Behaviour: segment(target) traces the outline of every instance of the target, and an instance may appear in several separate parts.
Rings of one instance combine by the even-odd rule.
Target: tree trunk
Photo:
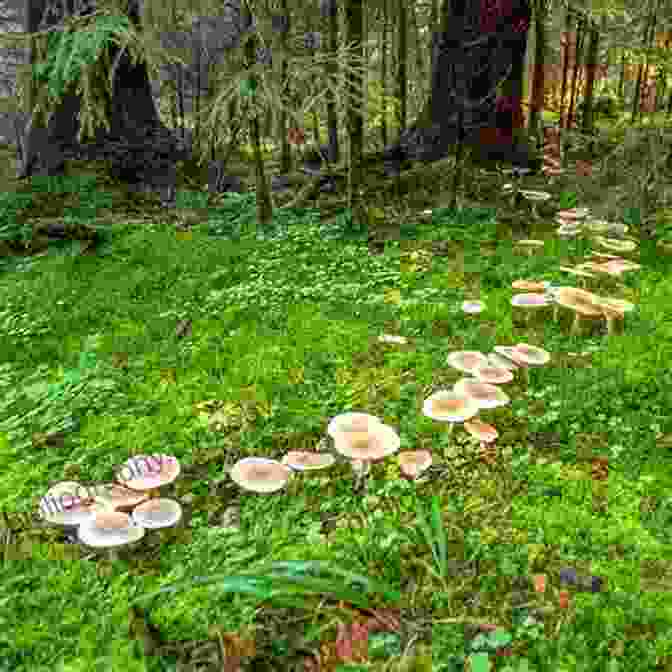
[[[77,139],[81,98],[73,93],[65,94],[46,127],[34,123],[32,114],[25,131],[23,159],[17,172],[19,177],[63,174],[66,158],[109,159],[112,176],[137,188],[144,189],[160,189],[167,203],[174,202],[177,160],[189,158],[186,149],[159,120],[145,63],[132,64],[127,52],[120,57],[112,88],[113,95],[109,108],[110,131],[98,127],[93,138],[82,138],[81,144]],[[62,9],[56,4],[50,5],[42,0],[34,3],[26,0],[30,8],[26,20],[26,30],[32,32],[39,30],[43,15],[45,27],[55,25],[64,19]],[[127,14],[135,28],[140,26],[139,0],[130,0]],[[120,47],[111,45],[106,56],[108,63],[113,63]],[[89,5],[77,13],[84,15],[91,13],[95,7]],[[73,14],[73,0],[68,0],[68,13]]]
[[[545,24],[547,7],[545,0],[537,0],[535,15],[535,48],[530,111],[530,115],[528,121],[528,128],[529,132],[537,135],[539,130],[544,106],[544,83],[546,51],[547,42]]]
[[[496,112],[497,86],[511,76],[514,63],[520,64],[524,58],[531,10],[527,0],[512,0],[508,13],[494,25],[483,23],[480,0],[445,0],[441,9],[440,26],[433,36],[432,45],[430,95],[414,124],[403,131],[397,144],[386,149],[383,156],[390,172],[398,172],[404,162],[413,160],[434,161],[448,155],[451,145],[457,143],[460,111],[462,115],[465,144],[471,146],[476,157],[488,161],[503,161],[519,165],[541,165],[538,158],[532,158],[528,145],[517,143],[511,131],[516,114],[501,115]]]
[[[599,54],[599,41],[600,33],[596,24],[590,19],[590,33],[587,57],[587,74],[585,88],[585,93],[583,101],[584,105],[584,109],[582,121],[582,132],[586,134],[593,134],[593,97],[595,80]]]

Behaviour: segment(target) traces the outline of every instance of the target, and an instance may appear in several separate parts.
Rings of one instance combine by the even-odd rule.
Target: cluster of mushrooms
[[[180,464],[176,457],[162,454],[133,456],[116,470],[115,481],[88,485],[75,481],[61,481],[52,486],[39,501],[39,516],[48,524],[61,526],[70,532],[75,532],[78,542],[88,547],[113,549],[110,553],[112,558],[117,557],[114,549],[136,542],[144,536],[147,530],[174,526],[182,518],[182,509],[179,503],[171,499],[158,496],[160,488],[174,482],[180,472]]]
[[[513,380],[515,371],[520,370],[527,379],[527,367],[545,365],[550,359],[550,353],[540,348],[525,344],[513,346],[496,346],[489,356],[477,351],[463,351],[450,353],[447,361],[450,366],[468,375],[457,382],[451,390],[438,390],[423,402],[423,414],[436,421],[449,423],[449,437],[456,423],[462,423],[466,431],[480,443],[482,459],[490,463],[496,458],[488,447],[499,436],[496,428],[475,417],[481,410],[492,409],[508,404],[511,400],[499,387]],[[327,426],[327,434],[332,440],[335,453],[349,461],[356,476],[355,488],[368,475],[372,463],[381,461],[396,453],[401,475],[407,479],[416,481],[432,465],[432,454],[426,450],[399,452],[400,438],[395,429],[375,416],[359,412],[347,412],[334,417]],[[230,469],[229,476],[243,489],[259,493],[271,493],[284,488],[294,473],[325,469],[335,464],[336,456],[329,452],[291,451],[278,460],[256,457],[242,458]],[[382,335],[381,342],[402,344],[407,341],[401,336]]]

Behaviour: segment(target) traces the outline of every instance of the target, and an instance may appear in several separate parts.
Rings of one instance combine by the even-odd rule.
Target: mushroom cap
[[[485,306],[482,302],[478,301],[462,301],[462,311],[466,313],[473,314],[479,313],[484,310]]]
[[[403,451],[398,454],[397,458],[402,474],[407,477],[413,479],[417,478],[424,471],[432,465],[432,456],[429,450],[418,450],[416,451]]]
[[[560,211],[556,212],[556,217],[570,220],[585,219],[589,214],[589,209],[584,207],[580,208],[573,208]]]
[[[240,460],[232,467],[229,474],[233,481],[243,489],[259,493],[270,493],[282,489],[287,483],[293,471],[287,466],[275,460],[257,457],[248,457]]]
[[[533,308],[548,306],[549,302],[548,297],[544,294],[536,293],[523,293],[514,295],[511,299],[511,305],[516,307]]]
[[[550,353],[542,348],[526,344],[521,343],[514,346],[514,354],[517,358],[519,362],[527,366],[541,366],[550,361]]]
[[[474,378],[463,378],[454,385],[453,389],[457,394],[466,396],[476,402],[480,409],[489,409],[498,407],[510,403],[510,398],[501,389],[494,385],[487,383],[481,382]]]
[[[590,317],[599,315],[601,312],[599,306],[597,306],[597,299],[596,295],[581,289],[566,287],[561,287],[556,297],[556,303],[564,307],[568,308],[581,315]]]
[[[128,514],[116,511],[99,511],[93,518],[83,522],[78,528],[77,535],[79,540],[87,546],[104,548],[125,545],[136,541],[144,536],[146,530],[134,523]]]
[[[534,202],[541,202],[549,200],[551,198],[551,194],[547,192],[542,191],[524,190],[520,190],[519,193],[527,200]]]
[[[334,438],[334,447],[337,452],[351,460],[373,461],[380,460],[398,451],[400,446],[400,438],[394,428],[388,425],[380,423],[366,432],[359,432],[337,433]]]
[[[473,371],[473,375],[478,381],[495,385],[507,383],[513,380],[513,375],[509,369],[505,367],[487,365],[487,366],[477,368]]]
[[[545,281],[534,281],[524,280],[520,279],[522,280],[517,280],[512,283],[512,288],[517,290],[521,290],[529,292],[541,292],[545,291],[549,283]]]
[[[478,351],[457,351],[449,354],[447,358],[447,363],[452,367],[464,373],[469,373],[479,366],[483,366],[487,365],[487,357],[482,353]]]
[[[347,432],[368,431],[369,428],[376,424],[382,424],[381,420],[375,416],[369,414],[358,412],[347,412],[339,415],[332,418],[327,428],[327,434],[333,438],[336,433]]]
[[[614,238],[608,238],[600,236],[596,236],[597,243],[606,249],[618,252],[630,252],[636,249],[637,245],[635,241],[624,239],[622,240]]]
[[[127,488],[140,491],[151,490],[172,483],[178,476],[180,472],[180,464],[176,457],[164,454],[156,454],[152,455],[136,455],[125,462],[117,472],[116,479]]]
[[[118,483],[112,482],[97,484],[91,488],[91,493],[102,506],[109,510],[129,510],[145,501],[148,498],[145,492],[129,489]]]
[[[179,503],[174,500],[165,498],[153,498],[141,504],[134,509],[131,515],[134,522],[141,527],[149,529],[154,529],[170,527],[176,524],[182,518],[182,508]]]
[[[495,440],[499,435],[495,427],[476,418],[475,418],[464,423],[464,428],[475,438],[482,442],[489,443]]]
[[[283,456],[281,462],[292,469],[300,471],[309,470],[318,470],[326,468],[334,464],[335,458],[331,453],[322,453],[306,451],[290,451]]]
[[[423,404],[423,414],[432,419],[438,421],[454,423],[462,422],[476,415],[480,411],[480,406],[471,398],[450,390],[439,390],[426,399]]]
[[[87,487],[80,483],[72,481],[64,481],[53,485],[40,500],[38,515],[46,522],[53,525],[76,526],[94,517],[97,512],[103,510],[103,505],[91,497]]]
[[[639,270],[642,265],[622,259],[613,259],[605,262],[601,265],[608,273],[618,275],[624,272],[632,270]]]
[[[490,366],[501,368],[505,368],[510,371],[514,371],[518,369],[519,365],[511,360],[495,352],[488,355],[488,361]]]
[[[515,367],[513,370],[519,368],[519,363],[515,356],[516,355],[514,346],[494,346],[495,354],[499,355],[502,358],[511,362]]]

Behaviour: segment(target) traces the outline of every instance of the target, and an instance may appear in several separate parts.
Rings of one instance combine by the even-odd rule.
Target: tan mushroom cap
[[[545,292],[547,285],[547,283],[543,281],[534,281],[524,280],[520,279],[522,280],[517,280],[512,283],[512,288],[518,290],[529,292]]]
[[[364,432],[337,433],[334,438],[334,447],[337,452],[351,460],[360,460],[366,462],[380,460],[398,451],[400,446],[400,438],[394,428],[385,424],[379,424]]]
[[[72,481],[64,481],[56,484],[40,499],[39,510],[39,516],[46,522],[53,525],[76,526],[94,517],[96,513],[103,510],[103,505],[91,497],[85,485]]]
[[[416,451],[404,451],[399,453],[397,458],[402,474],[407,477],[413,479],[417,478],[420,474],[430,467],[432,463],[432,456],[429,450],[418,450]]]
[[[131,515],[134,522],[141,527],[149,529],[156,529],[170,527],[176,524],[182,518],[182,508],[179,503],[174,500],[165,498],[157,498],[149,500],[135,508]]]
[[[580,208],[573,208],[560,211],[556,212],[556,217],[558,217],[567,220],[576,220],[585,219],[589,214],[589,209],[584,207]]]
[[[176,457],[164,454],[155,454],[153,455],[138,455],[131,458],[123,464],[117,474],[117,480],[127,488],[140,491],[152,490],[174,482],[180,473],[180,464]]]
[[[513,380],[513,375],[509,369],[505,367],[494,366],[488,365],[489,366],[479,367],[473,371],[473,375],[478,381],[495,385],[507,383]]]
[[[549,305],[548,297],[544,294],[536,293],[524,293],[520,294],[517,294],[512,297],[510,301],[513,307],[531,308],[543,307]]]
[[[358,412],[347,412],[339,415],[332,418],[327,428],[327,434],[333,438],[336,433],[347,432],[355,432],[368,431],[373,425],[382,424],[381,420],[375,416],[369,414]]]
[[[608,273],[618,275],[631,270],[637,270],[641,269],[641,265],[624,259],[614,259],[603,263],[602,266]]]
[[[120,546],[135,542],[144,536],[145,532],[144,528],[134,523],[128,514],[120,512],[107,510],[98,513],[91,519],[83,522],[78,529],[77,535],[79,540],[87,546],[103,548]]]
[[[463,378],[454,385],[453,389],[457,394],[466,396],[476,402],[480,409],[490,409],[505,405],[510,402],[510,398],[497,386],[487,383],[481,382],[476,379],[468,378]]]
[[[488,355],[489,365],[500,368],[505,368],[511,371],[516,371],[519,367],[519,365],[510,359],[499,354],[495,352]]]
[[[485,304],[480,301],[463,301],[461,307],[463,312],[470,314],[476,314],[482,312],[485,308]]]
[[[515,368],[518,368],[519,364],[515,356],[515,346],[494,346],[495,354],[499,355],[502,358],[511,362],[515,365]]]
[[[457,423],[462,422],[476,415],[480,411],[480,406],[473,399],[466,396],[450,390],[439,390],[426,399],[423,404],[423,414],[428,417],[434,420],[444,422]]]
[[[447,363],[452,367],[464,373],[469,373],[479,366],[483,366],[487,365],[487,357],[482,353],[478,351],[457,351],[449,354],[447,358]]]
[[[495,440],[499,435],[497,429],[493,426],[478,419],[473,419],[464,423],[464,429],[475,438],[482,442],[489,443]]]
[[[282,489],[291,477],[292,471],[289,467],[275,460],[256,457],[250,457],[239,460],[231,469],[229,474],[233,481],[243,489],[259,493],[271,493]]]
[[[556,296],[556,303],[564,307],[568,308],[581,315],[590,317],[600,315],[601,311],[597,303],[597,299],[596,295],[581,289],[566,287],[561,287]]]
[[[517,359],[518,362],[527,366],[541,366],[550,361],[550,353],[544,349],[536,346],[521,343],[514,346],[514,355]]]
[[[119,510],[123,512],[127,512],[148,499],[146,492],[129,489],[118,483],[111,482],[105,483],[97,484],[91,488],[91,493],[95,498],[95,500],[99,502],[108,510]]]
[[[321,453],[306,451],[290,451],[282,457],[281,462],[292,469],[300,471],[309,470],[318,470],[326,468],[333,465],[335,461],[335,457],[329,453]]]

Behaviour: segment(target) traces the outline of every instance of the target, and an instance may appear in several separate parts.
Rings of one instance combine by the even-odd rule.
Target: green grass
[[[587,240],[561,241],[549,234],[542,254],[520,257],[502,231],[495,209],[453,213],[436,209],[431,223],[403,222],[401,240],[387,244],[383,255],[370,255],[366,240],[307,211],[263,231],[254,225],[254,198],[231,199],[183,241],[160,217],[150,226],[108,225],[107,245],[96,257],[56,253],[6,265],[0,276],[0,503],[14,531],[3,540],[0,574],[0,670],[175,670],[166,657],[144,657],[128,634],[128,605],[160,589],[197,577],[271,576],[268,563],[314,561],[373,578],[383,587],[364,598],[372,607],[396,606],[432,660],[407,669],[462,670],[468,623],[498,623],[503,630],[471,642],[472,669],[506,643],[513,652],[497,670],[651,670],[672,659],[672,473],[670,455],[672,281],[666,261],[642,241],[639,273],[629,274],[620,293],[637,302],[623,337],[570,338],[553,321],[529,331],[513,327],[510,312],[511,281],[523,277],[567,281],[555,268],[561,259],[578,259],[593,247]],[[82,481],[111,479],[112,468],[133,454],[155,452],[177,455],[185,471],[174,494],[195,496],[191,527],[159,535],[159,548],[140,548],[117,562],[77,560],[75,548],[60,545],[58,531],[31,530],[28,515],[50,484],[75,471]],[[349,617],[335,602],[318,599],[325,588],[303,594],[287,589],[304,606],[272,606],[269,586],[258,584],[256,594],[228,592],[221,581],[159,594],[150,615],[166,640],[206,640],[214,624],[226,632],[255,632],[260,669],[287,669],[300,641],[311,649],[335,639],[336,622]],[[444,472],[422,484],[402,481],[394,458],[373,466],[366,495],[353,494],[351,471],[343,464],[270,497],[238,492],[224,470],[244,455],[279,458],[288,450],[314,449],[332,416],[353,409],[374,413],[399,430],[403,449],[430,449]],[[531,371],[529,387],[518,378],[505,388],[512,404],[480,415],[500,429],[500,458],[493,467],[480,462],[461,428],[452,434],[421,414],[423,398],[461,377],[445,363],[448,353],[457,349],[491,351],[494,345],[523,342],[541,345],[553,354],[549,366]],[[371,639],[372,663],[340,669],[393,669],[410,639],[390,633]],[[571,609],[558,608],[561,568],[603,578],[603,590],[593,593],[570,587]],[[193,405],[218,399],[226,420],[224,431],[212,431]],[[609,457],[609,481],[591,481],[590,453]],[[210,520],[231,506],[239,506],[240,528],[216,528]],[[459,304],[476,293],[488,308],[479,317],[461,314]],[[411,346],[384,345],[375,340],[382,332],[408,336]],[[531,591],[532,574],[547,574],[549,585],[544,596]],[[174,334],[178,319],[192,319],[192,336],[179,341]],[[35,443],[35,435],[64,432],[63,445]],[[449,256],[430,253],[432,241],[453,241]],[[519,581],[530,581],[522,608],[514,601]],[[542,626],[528,621],[534,607],[547,609]],[[195,194],[180,194],[181,205],[199,202]],[[331,577],[333,590],[356,584]],[[321,525],[326,517],[338,521],[328,534]],[[451,563],[465,563],[474,570],[457,573]],[[128,356],[125,369],[114,365],[121,354]],[[411,259],[411,249],[429,252]]]

